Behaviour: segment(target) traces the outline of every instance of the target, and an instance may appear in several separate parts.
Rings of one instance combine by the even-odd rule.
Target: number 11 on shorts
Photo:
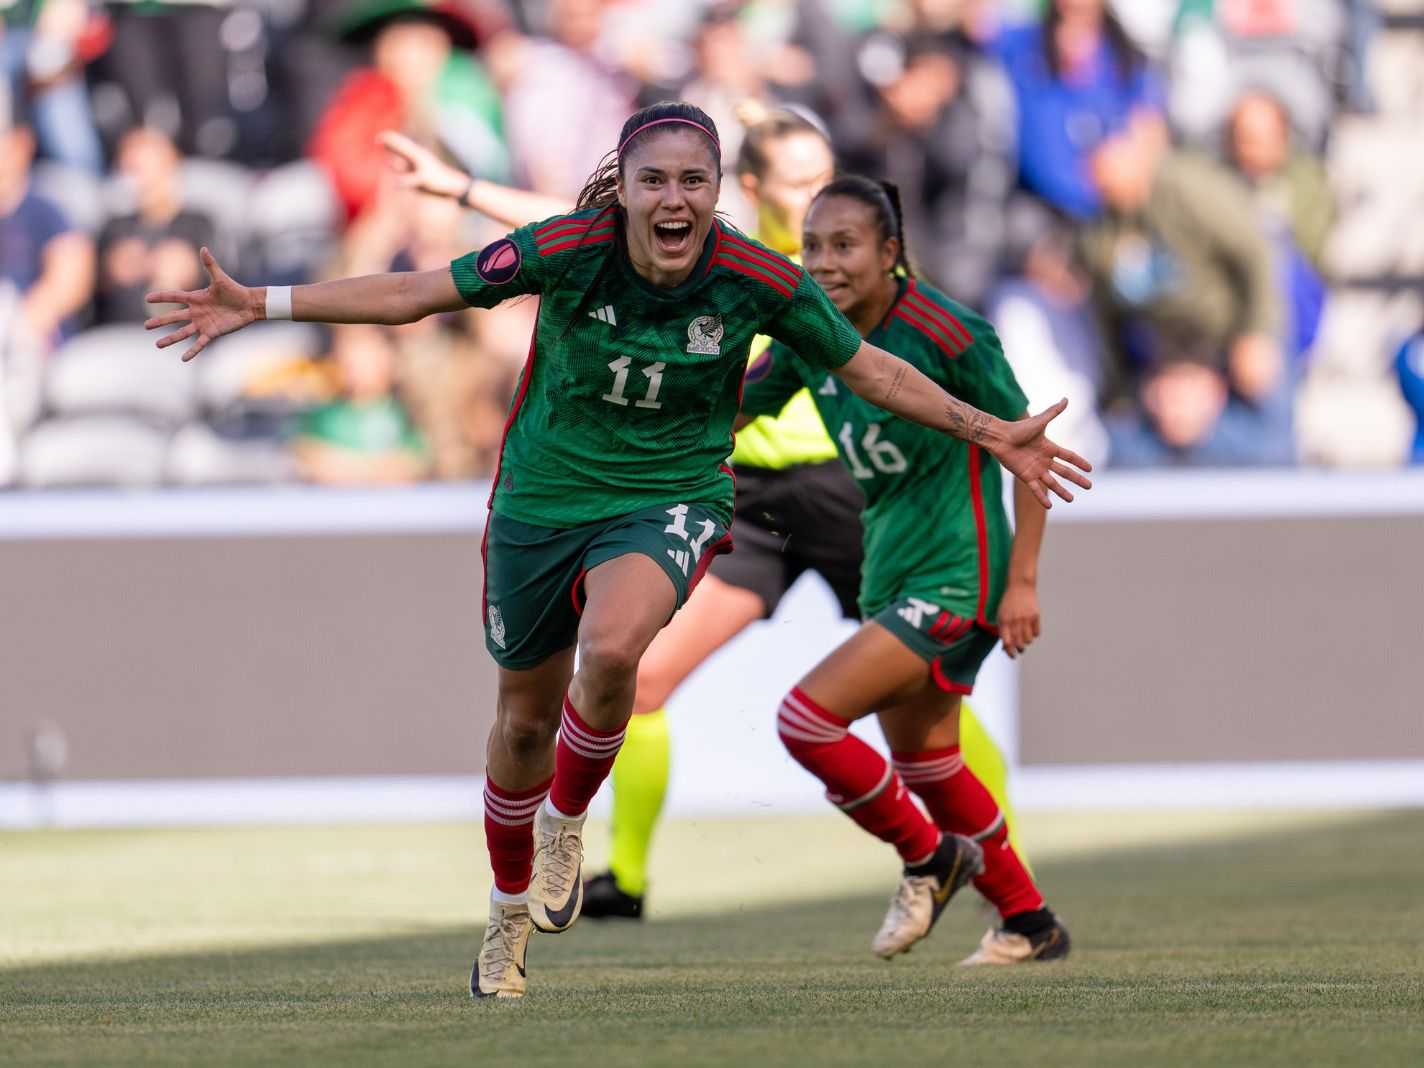
[[[704,547],[716,529],[715,523],[710,520],[702,520],[701,531],[695,538],[691,538],[686,525],[686,518],[690,509],[685,505],[679,505],[666,510],[673,519],[664,529],[664,533],[673,534],[689,543],[689,549],[685,551],[668,548],[668,555],[678,564],[684,575],[688,574],[689,566],[696,564]]]

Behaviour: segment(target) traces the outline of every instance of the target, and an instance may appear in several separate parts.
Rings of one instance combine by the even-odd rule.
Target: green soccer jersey
[[[566,528],[634,512],[658,504],[706,504],[730,523],[733,479],[727,465],[743,376],[753,338],[761,332],[796,348],[808,367],[829,370],[851,359],[862,340],[804,269],[717,219],[690,278],[676,288],[657,288],[634,272],[610,209],[581,212],[530,225],[452,263],[453,279],[467,303],[486,308],[518,295],[538,294],[541,299],[531,351],[510,411],[491,504],[496,512],[533,525]]]
[[[853,394],[844,384],[785,345],[777,344],[748,371],[742,409],[748,414],[775,413],[802,385],[808,387],[843,460],[865,493],[863,567],[860,604],[867,619],[899,597],[921,596],[991,628],[1004,585],[1012,534],[1002,501],[1001,469],[996,461],[978,447],[891,414]],[[990,323],[924,284],[906,279],[891,310],[867,340],[909,362],[954,396],[1006,420],[1022,417],[1027,404]]]

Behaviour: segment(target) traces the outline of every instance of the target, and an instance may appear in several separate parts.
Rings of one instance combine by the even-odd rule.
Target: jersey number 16
[[[872,479],[877,471],[882,474],[897,474],[905,471],[908,466],[905,456],[893,442],[879,440],[880,424],[876,423],[869,424],[861,438],[860,447],[873,465],[875,471],[866,466],[857,450],[854,438],[854,424],[845,422],[838,435],[839,442],[843,448],[848,465],[854,477],[860,480]]]

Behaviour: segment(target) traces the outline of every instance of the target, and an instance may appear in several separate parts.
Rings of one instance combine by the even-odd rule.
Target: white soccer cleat
[[[908,877],[902,879],[881,927],[873,938],[872,949],[878,955],[887,959],[907,951],[930,932],[933,921],[933,895],[938,883],[932,876]]]
[[[1027,936],[1002,929],[991,929],[985,935],[976,951],[960,962],[961,966],[1006,965],[1061,960],[1068,956],[1071,946],[1068,930],[1056,921],[1052,926],[1031,938]]]
[[[982,848],[968,838],[945,833],[935,854],[925,863],[905,870],[884,921],[872,941],[872,951],[886,960],[910,950],[914,944],[926,937],[953,895],[984,868]]]
[[[581,834],[586,814],[570,819],[561,818],[552,813],[546,800],[537,811],[534,823],[535,848],[528,895],[529,913],[534,926],[544,933],[559,933],[569,929],[579,917],[583,899],[583,882],[581,872],[583,853]]]
[[[528,908],[523,904],[509,904],[494,900],[492,895],[489,912],[489,920],[481,947],[471,975],[470,988],[473,998],[522,998],[526,988],[526,959],[527,945],[533,929]]]

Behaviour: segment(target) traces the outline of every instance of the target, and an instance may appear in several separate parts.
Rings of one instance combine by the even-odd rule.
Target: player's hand
[[[1010,658],[1016,658],[1040,635],[1040,616],[1038,599],[1035,586],[1029,582],[1011,580],[1000,601],[998,612],[998,624],[1003,647]]]
[[[403,134],[388,130],[378,134],[378,140],[388,151],[390,161],[397,172],[399,186],[439,196],[458,199],[469,185],[470,176],[444,162],[433,152]]]
[[[193,342],[181,357],[184,362],[191,360],[215,338],[241,328],[259,318],[256,290],[236,283],[217,263],[206,246],[200,250],[200,259],[211,281],[206,289],[187,291],[159,291],[147,293],[145,301],[154,304],[183,304],[183,309],[151,317],[145,321],[145,328],[151,330],[171,326],[179,327],[157,340],[157,347],[164,348],[191,338]]]
[[[1051,441],[1046,435],[1047,425],[1068,406],[1066,398],[1033,417],[1001,424],[1004,430],[1000,439],[986,445],[1002,465],[1029,488],[1044,508],[1051,508],[1050,492],[1067,501],[1073,501],[1073,493],[1064,486],[1060,479],[1066,480],[1084,489],[1091,489],[1091,482],[1084,473],[1092,471],[1092,466],[1085,458]]]

